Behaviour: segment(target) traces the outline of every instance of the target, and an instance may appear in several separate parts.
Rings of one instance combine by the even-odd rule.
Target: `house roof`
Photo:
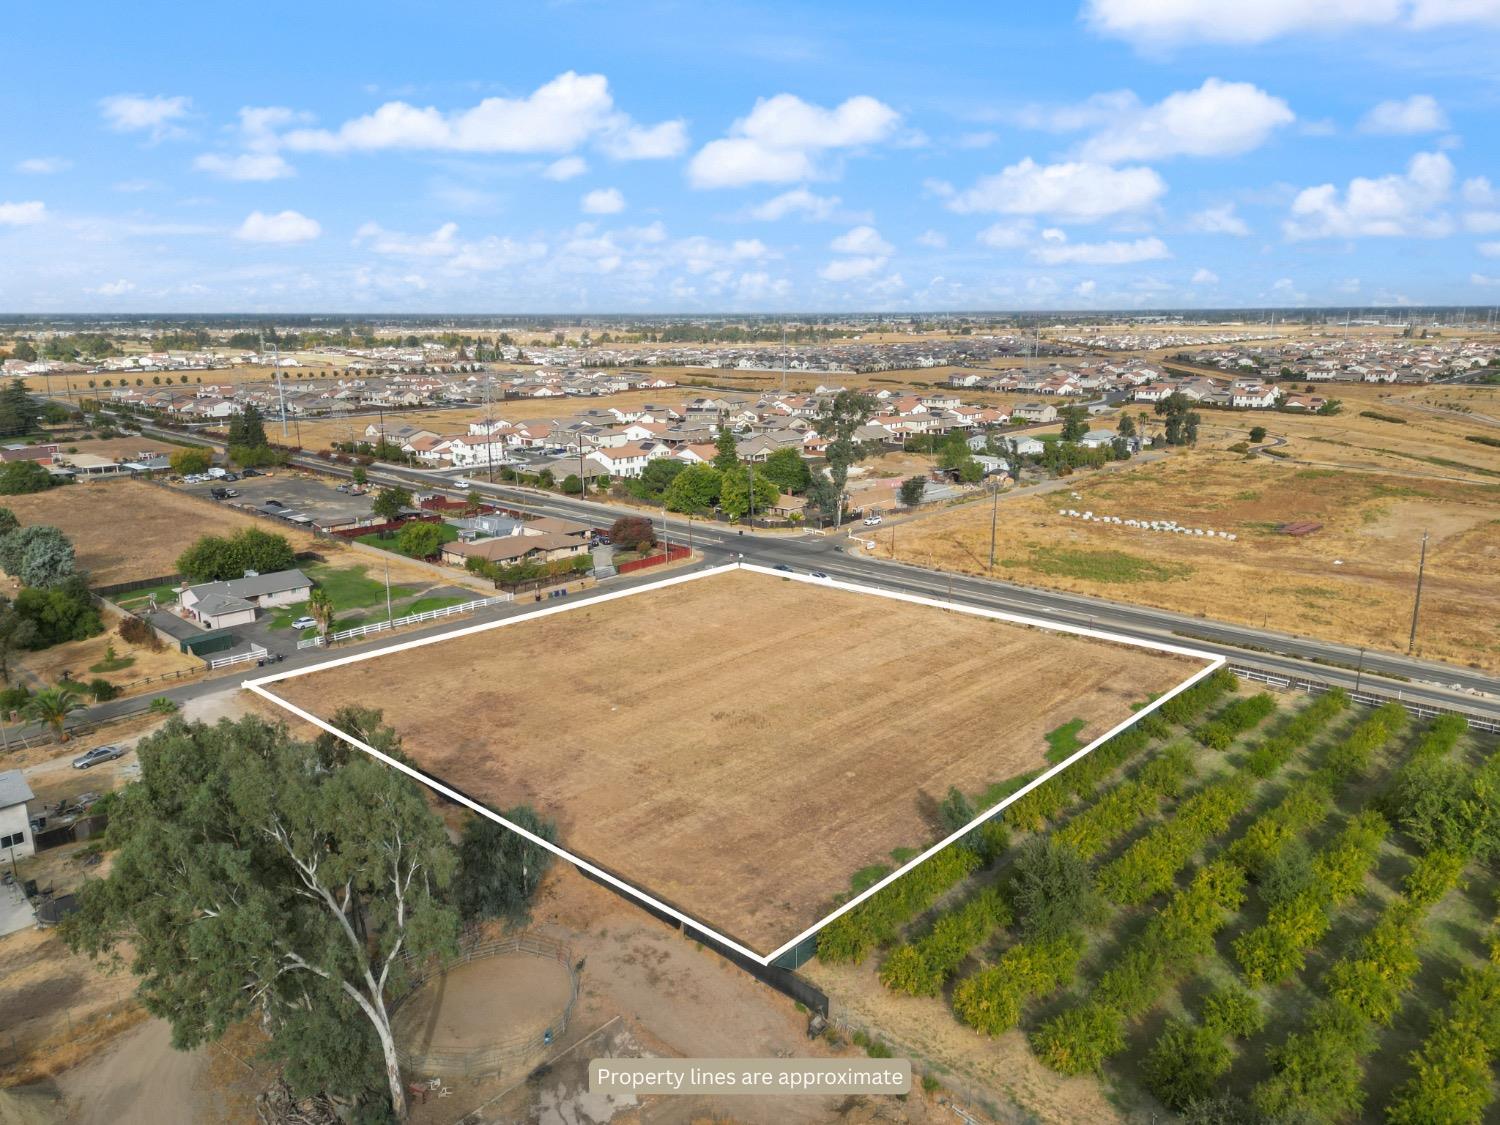
[[[453,542],[444,546],[443,553],[469,558],[475,557],[491,561],[504,561],[522,557],[534,551],[549,551],[580,546],[580,539],[550,532],[540,535],[524,535],[486,539],[469,542]]]
[[[199,602],[212,595],[242,599],[250,599],[311,586],[311,580],[299,569],[294,569],[225,581],[205,583],[189,587],[188,592],[192,593]]]
[[[0,808],[9,807],[31,800],[34,796],[21,770],[11,769],[0,773]]]
[[[198,598],[194,607],[195,612],[204,617],[216,617],[231,613],[242,612],[255,609],[254,603],[242,598],[216,592],[210,592]]]

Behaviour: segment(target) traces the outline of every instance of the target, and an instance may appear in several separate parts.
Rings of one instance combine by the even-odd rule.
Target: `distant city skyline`
[[[330,6],[267,2],[251,13],[148,2],[123,8],[92,2],[9,11],[4,165],[0,165],[0,312],[235,312],[599,314],[1328,307],[1483,306],[1500,303],[1500,178],[1493,125],[1500,88],[1500,0],[1092,1],[1015,12],[991,5],[559,3],[503,9],[367,3],[354,19]]]

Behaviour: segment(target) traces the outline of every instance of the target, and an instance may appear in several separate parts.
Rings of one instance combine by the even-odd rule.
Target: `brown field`
[[[163,487],[131,479],[66,486],[45,492],[5,497],[6,504],[23,524],[49,524],[59,527],[74,543],[80,568],[88,571],[94,587],[175,573],[177,557],[202,534],[226,535],[245,527],[255,526],[284,535],[297,551],[311,549],[316,541],[310,534],[245,515],[217,503]]]
[[[65,670],[74,681],[86,684],[101,678],[130,694],[161,691],[165,685],[158,677],[171,674],[174,682],[179,682],[189,674],[204,672],[203,659],[182,653],[177,647],[164,644],[158,651],[128,643],[116,632],[122,614],[111,607],[101,613],[106,631],[85,640],[55,645],[42,651],[26,653],[11,662],[33,686],[51,685],[59,681]],[[132,664],[114,671],[95,673],[90,667],[104,661],[112,645],[118,658],[131,658]]]
[[[92,439],[71,441],[63,439],[62,443],[65,451],[70,453],[74,452],[110,458],[130,457],[142,452],[149,451],[169,454],[182,447],[144,436],[140,437],[123,437],[107,439]]]
[[[1500,644],[1492,625],[1500,616],[1500,485],[1302,466],[1199,449],[1106,477],[1078,478],[1072,487],[1043,496],[1016,497],[1000,503],[997,577],[1339,642],[1405,652],[1421,536],[1431,532],[1418,645],[1420,656],[1500,670]],[[907,561],[976,573],[988,572],[990,511],[983,507],[954,508],[902,524],[896,537],[897,556]],[[1144,520],[1174,519],[1183,525],[1236,532],[1237,543],[1103,525],[1057,515],[1059,507]],[[1278,524],[1295,520],[1322,521],[1324,530],[1300,539],[1276,533]],[[876,553],[890,557],[890,536],[880,534]]]
[[[346,703],[381,708],[418,765],[497,810],[527,803],[559,824],[559,842],[747,944],[768,952],[826,914],[862,867],[890,863],[892,849],[929,843],[941,834],[936,808],[953,785],[970,795],[1044,765],[1045,733],[1081,717],[1085,742],[1129,715],[1128,705],[1178,684],[1199,667],[1195,661],[741,571],[293,678],[275,685],[278,694],[326,718]]]

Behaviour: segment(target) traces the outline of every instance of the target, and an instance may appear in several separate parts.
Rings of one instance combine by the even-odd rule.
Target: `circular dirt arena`
[[[561,1035],[575,994],[575,979],[566,959],[536,949],[504,948],[491,952],[479,949],[462,961],[430,977],[400,1002],[392,1024],[405,1066],[420,1073],[460,1076],[504,1071],[545,1046],[549,1030],[554,1040]]]

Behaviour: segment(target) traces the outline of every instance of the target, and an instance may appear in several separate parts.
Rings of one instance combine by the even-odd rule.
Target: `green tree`
[[[636,483],[643,498],[661,498],[675,480],[687,467],[685,463],[675,458],[657,458],[648,461]]]
[[[412,494],[410,490],[399,486],[383,487],[377,494],[372,504],[372,512],[386,522],[393,522],[400,517],[403,510],[412,507]]]
[[[32,625],[28,648],[43,649],[56,644],[85,639],[102,632],[103,628],[99,615],[92,605],[86,585],[80,576],[76,575],[51,588],[21,588],[13,603],[14,611]]]
[[[312,589],[307,604],[307,613],[317,621],[320,633],[326,636],[332,629],[335,621],[335,606],[330,596],[322,586],[317,586]]]
[[[209,450],[198,447],[176,449],[169,455],[169,461],[172,471],[178,475],[185,476],[205,473],[212,466],[212,456]]]
[[[440,527],[435,523],[424,521],[414,521],[404,525],[397,538],[397,551],[412,558],[426,559],[436,554],[442,545],[443,539]]]
[[[831,489],[820,488],[814,480],[814,500],[825,514],[833,514],[836,525],[841,522],[843,497],[846,489],[849,468],[864,456],[864,450],[854,435],[872,416],[876,407],[876,399],[859,392],[845,390],[837,393],[825,403],[823,409],[812,421],[816,433],[828,442],[825,454],[828,479]]]
[[[735,468],[739,463],[739,458],[737,452],[737,443],[734,433],[727,425],[722,425],[719,430],[715,443],[717,453],[712,462],[715,468],[723,472]]]
[[[1137,432],[1136,424],[1129,415],[1122,412],[1118,421],[1117,428],[1118,433],[1121,437],[1130,438],[1135,436]]]
[[[500,917],[515,926],[527,923],[531,898],[554,857],[547,849],[486,817],[475,816],[465,825],[459,848],[459,868],[453,898],[466,922]],[[556,842],[556,826],[525,805],[503,811],[504,818],[549,842]]]
[[[1249,430],[1249,440],[1253,443],[1261,443],[1266,439],[1267,433],[1266,426],[1256,425]]]
[[[64,925],[64,938],[74,950],[101,957],[128,943],[146,1010],[171,1022],[174,1046],[186,1050],[217,1039],[234,1023],[256,1016],[271,1034],[271,1052],[287,1061],[286,1078],[302,1094],[319,1090],[367,1101],[383,1084],[392,1114],[404,1120],[406,1104],[388,1006],[407,983],[406,964],[454,950],[458,913],[442,902],[456,864],[444,827],[411,780],[330,737],[315,744],[292,740],[284,727],[251,717],[210,726],[173,719],[137,746],[142,778],[118,793],[113,804],[109,838],[119,849],[109,877],[84,884],[79,911]],[[400,753],[388,731],[385,746]]]
[[[356,465],[352,470],[351,478],[354,485],[360,487],[364,487],[368,482],[368,475],[364,466],[360,465]]]
[[[34,362],[37,358],[37,351],[30,341],[23,339],[18,339],[13,344],[11,348],[12,357],[25,362]]]
[[[266,574],[295,567],[295,552],[284,536],[268,532],[256,527],[241,529],[228,537],[202,536],[177,559],[177,570],[194,583],[229,580],[242,577],[247,569]]]
[[[74,546],[59,529],[45,525],[34,525],[17,531],[6,537],[23,543],[19,566],[19,577],[24,586],[42,588],[55,587],[75,575],[76,571]]]
[[[666,490],[664,497],[666,506],[673,511],[699,513],[711,509],[718,503],[722,484],[721,475],[711,464],[693,464],[686,467],[677,474]]]
[[[1062,423],[1061,439],[1066,442],[1075,442],[1081,440],[1089,431],[1088,417],[1087,410],[1080,406],[1071,405],[1065,407],[1059,412]]]
[[[1088,865],[1072,848],[1045,837],[1032,837],[1021,846],[1015,866],[1012,902],[1026,940],[1048,940],[1063,936],[1078,927],[1092,924],[1100,917],[1103,907],[1092,880]]]
[[[0,538],[18,529],[20,522],[11,509],[0,507]]]
[[[811,472],[798,446],[788,446],[773,451],[759,468],[759,472],[782,492],[800,495],[806,491],[811,481]]]
[[[757,471],[755,466],[745,465],[721,474],[719,505],[732,519],[739,519],[748,515],[763,514],[779,499],[779,489]]]
[[[908,478],[902,482],[899,492],[900,501],[903,506],[913,507],[921,503],[926,489],[927,481],[925,477],[919,475]]]
[[[0,605],[0,679],[7,683],[10,679],[10,659],[19,652],[34,647],[37,627],[35,621],[20,614],[7,601]]]
[[[0,437],[16,437],[31,433],[36,427],[40,412],[39,406],[26,392],[24,384],[20,379],[13,379],[0,393]]]
[[[583,491],[583,484],[579,477],[575,474],[570,473],[563,480],[561,484],[561,489],[565,494],[576,495]]]
[[[38,690],[25,705],[24,711],[27,717],[51,727],[55,738],[63,740],[64,725],[69,714],[84,707],[81,686],[71,683],[61,683],[51,687]]]
[[[44,491],[59,483],[48,470],[36,461],[28,460],[20,460],[7,463],[0,467],[0,495],[16,495]]]

